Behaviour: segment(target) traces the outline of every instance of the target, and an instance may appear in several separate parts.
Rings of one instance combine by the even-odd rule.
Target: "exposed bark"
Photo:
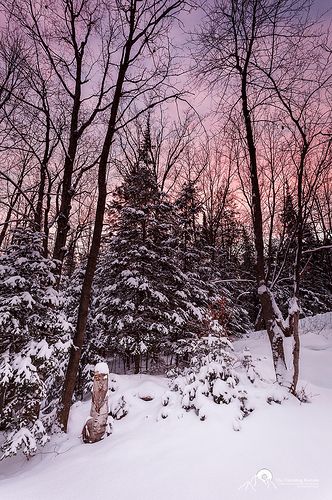
[[[105,363],[96,364],[93,385],[92,402],[91,404],[90,417],[84,426],[82,433],[82,438],[85,443],[94,443],[103,439],[107,431],[108,419],[108,384],[109,374]]]

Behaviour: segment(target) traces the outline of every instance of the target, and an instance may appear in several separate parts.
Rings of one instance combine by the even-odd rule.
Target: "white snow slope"
[[[117,388],[111,396],[113,400],[124,394],[129,406],[129,414],[113,425],[113,434],[100,443],[89,445],[81,443],[80,433],[89,411],[89,402],[73,405],[68,436],[59,435],[32,459],[28,462],[22,457],[15,457],[0,463],[0,500],[236,500],[241,499],[332,500],[332,313],[302,320],[301,384],[312,399],[310,403],[301,404],[292,397],[280,404],[262,404],[243,422],[240,432],[234,432],[226,410],[222,419],[220,413],[212,414],[202,423],[193,412],[187,413],[175,407],[166,420],[160,418],[161,398],[167,389],[168,381],[160,377],[141,375],[115,376]],[[251,333],[250,338],[235,342],[235,350],[241,350],[248,346],[265,378],[273,375],[269,346],[264,332]],[[150,402],[140,398],[147,396],[154,397]]]

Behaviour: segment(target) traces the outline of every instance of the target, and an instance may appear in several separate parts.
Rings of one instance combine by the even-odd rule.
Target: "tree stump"
[[[92,401],[91,405],[90,416],[83,428],[82,435],[84,443],[94,443],[103,439],[107,431],[108,421],[108,385],[109,371],[106,363],[98,363],[95,367],[95,371],[93,385]]]

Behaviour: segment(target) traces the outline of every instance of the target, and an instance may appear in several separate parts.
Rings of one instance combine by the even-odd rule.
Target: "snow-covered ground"
[[[311,403],[301,404],[292,397],[280,404],[258,405],[253,413],[243,421],[240,432],[234,431],[227,413],[213,413],[202,423],[193,412],[186,413],[178,407],[170,409],[168,419],[161,418],[161,399],[168,387],[168,382],[165,378],[142,375],[116,376],[116,389],[111,395],[112,402],[123,393],[130,407],[127,417],[114,423],[113,434],[100,443],[90,445],[82,444],[80,433],[89,411],[89,402],[75,405],[72,411],[69,434],[57,437],[28,462],[23,457],[16,457],[0,463],[0,500],[7,500],[188,500],[236,500],[240,499],[325,500],[332,499],[332,313],[303,320],[302,327],[301,385],[310,397]],[[265,333],[259,332],[234,343],[236,351],[248,346],[257,362],[257,366],[265,378],[272,377],[271,357]],[[147,396],[154,398],[145,402]]]

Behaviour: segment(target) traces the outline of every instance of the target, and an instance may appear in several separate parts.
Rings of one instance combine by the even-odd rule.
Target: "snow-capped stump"
[[[99,362],[98,364],[97,362],[95,369],[95,373],[103,374],[108,376],[109,374],[109,370],[108,366],[106,362]]]
[[[108,365],[103,362],[96,364],[93,385],[93,390],[90,417],[85,424],[82,433],[83,441],[86,443],[94,443],[99,441],[105,437],[105,435],[108,431],[108,382],[109,372]]]

